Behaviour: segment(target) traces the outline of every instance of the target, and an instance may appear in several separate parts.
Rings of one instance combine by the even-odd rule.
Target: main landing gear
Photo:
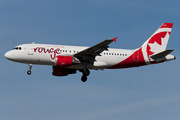
[[[29,64],[29,71],[28,69],[27,73],[29,76],[31,74],[32,64]]]
[[[90,72],[87,68],[86,69],[80,70],[79,71],[83,73],[82,78],[81,76],[81,81],[84,82],[88,81],[87,80],[87,76],[89,76]]]

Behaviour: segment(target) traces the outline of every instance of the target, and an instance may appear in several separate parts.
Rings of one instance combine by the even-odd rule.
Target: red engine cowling
[[[64,67],[71,66],[72,65],[73,57],[71,56],[57,56],[56,61],[56,65],[59,66]]]
[[[80,62],[78,59],[71,56],[57,56],[56,59],[56,65],[59,66],[64,67],[71,66],[73,64],[79,64]]]
[[[53,66],[53,67],[52,71],[53,69],[52,74],[55,76],[67,76],[69,74],[75,74],[76,72],[77,71],[73,69],[63,68],[59,66]]]

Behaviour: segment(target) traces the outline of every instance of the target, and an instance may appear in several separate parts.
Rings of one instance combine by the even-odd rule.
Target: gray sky
[[[180,78],[179,69],[180,63],[179,59],[180,47],[179,35],[180,27],[180,13],[179,0],[175,0],[171,1],[167,0],[151,0],[147,1],[141,0],[128,0],[124,1],[114,0],[93,0],[89,1],[79,0],[53,0],[49,1],[45,0],[0,0],[0,58],[1,62],[0,67],[0,119],[5,120],[67,120],[117,120],[121,119],[126,120],[141,120],[139,119],[154,120],[179,120],[180,116]],[[118,48],[133,49],[141,46],[164,22],[170,22],[174,24],[167,49],[176,49],[171,53],[176,56],[176,60],[160,64],[134,68],[99,71],[92,70],[87,82],[82,84],[81,79],[81,73],[64,77],[56,77],[52,76],[52,70],[51,66],[42,66],[34,65],[31,76],[27,76],[28,65],[24,64],[16,63],[9,61],[4,58],[4,53],[16,46],[16,45],[33,42],[38,43],[86,46],[92,46],[106,39],[118,37],[117,42],[110,45],[113,48]]]

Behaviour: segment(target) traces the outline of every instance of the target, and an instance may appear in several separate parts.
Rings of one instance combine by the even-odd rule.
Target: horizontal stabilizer
[[[162,52],[158,53],[154,55],[151,55],[150,58],[151,58],[157,62],[164,60],[165,60],[165,57],[173,51],[172,49],[170,50],[166,50]]]

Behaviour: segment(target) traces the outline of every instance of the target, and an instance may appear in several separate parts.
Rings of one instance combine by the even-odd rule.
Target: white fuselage
[[[38,44],[33,44],[25,44],[19,45],[12,50],[7,52],[5,55],[8,59],[16,62],[32,64],[46,65],[50,65],[55,66],[56,64],[56,56],[60,55],[67,56],[72,56],[75,54],[88,48],[88,47],[73,46],[59,45]],[[93,65],[89,64],[87,65],[89,69],[102,69],[110,67],[115,65],[119,63],[127,58],[134,53],[135,50],[116,49],[110,49],[109,47],[108,51],[103,51],[100,55],[102,56],[99,56],[95,57],[95,61],[96,60]],[[84,67],[84,66],[80,64],[78,65],[73,65],[67,68],[79,69],[83,69]]]

